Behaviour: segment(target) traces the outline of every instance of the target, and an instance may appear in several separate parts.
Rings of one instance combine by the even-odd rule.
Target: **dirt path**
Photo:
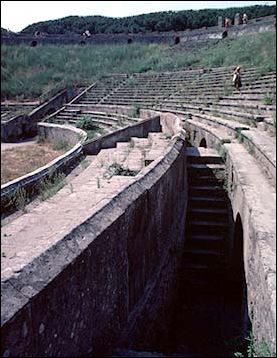
[[[53,144],[47,142],[43,143],[38,143],[36,139],[31,140],[17,143],[1,143],[1,185],[6,183],[21,176],[31,172],[43,166],[64,153],[67,149],[60,149],[56,148]]]

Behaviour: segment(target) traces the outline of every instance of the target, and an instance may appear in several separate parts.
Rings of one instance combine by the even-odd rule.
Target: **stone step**
[[[234,119],[234,120],[238,120],[238,118],[240,122],[246,122],[250,121],[259,122],[263,120],[264,116],[245,112],[230,111],[230,110],[221,109],[218,107],[205,107],[204,109],[203,107],[203,112],[206,112],[214,114],[220,117]]]
[[[96,158],[96,160],[102,167],[107,166],[116,162],[122,162],[125,157],[125,153],[122,151],[117,150],[114,148],[109,148],[107,149],[101,149]]]
[[[130,147],[134,147],[142,149],[150,148],[151,144],[149,138],[145,138],[131,137],[130,140]]]
[[[194,357],[191,354],[187,355],[175,353],[164,353],[152,351],[142,351],[127,349],[117,349],[112,353],[111,357],[150,357],[148,358],[157,357]]]
[[[226,222],[210,221],[191,220],[186,223],[187,236],[188,235],[189,236],[192,234],[202,234],[204,233],[209,235],[214,234],[221,234],[226,233],[228,228],[228,224]]]
[[[237,109],[238,108],[244,111],[246,110],[249,111],[260,111],[269,112],[276,110],[276,106],[274,105],[268,105],[253,103],[254,102],[244,100],[240,101],[236,100],[237,101],[231,100],[227,100],[223,101],[219,101],[218,103],[213,103],[213,107],[216,108],[225,108],[225,107],[229,108],[233,108]]]
[[[217,249],[215,249],[209,248],[211,249],[203,248],[199,248],[189,247],[184,250],[184,259],[188,258],[192,260],[193,262],[194,260],[197,262],[201,261],[203,263],[209,262],[213,260],[220,260],[224,257],[221,251]]]
[[[165,145],[163,148],[155,148],[155,147],[150,150],[150,151],[146,153],[145,158],[145,166],[149,165],[151,163],[155,160],[162,155],[166,147]]]
[[[138,148],[132,148],[132,149],[129,153],[125,161],[124,162],[124,166],[130,170],[133,171],[140,171],[144,166],[144,159],[142,151]]]
[[[221,260],[215,261],[202,262],[201,258],[198,262],[193,258],[189,257],[187,257],[183,259],[183,269],[182,271],[183,275],[183,280],[188,280],[189,282],[193,282],[196,284],[210,284],[210,282],[207,278],[211,277],[216,274],[222,270],[222,262],[219,261]]]
[[[226,196],[226,192],[222,187],[222,186],[198,186],[192,186],[192,184],[189,188],[188,192],[189,198],[198,196],[203,198],[204,197],[222,197]]]
[[[257,95],[245,94],[231,94],[233,95],[223,96],[219,96],[219,100],[229,100],[243,102],[245,101],[250,102],[254,104],[255,103],[261,103],[261,96]]]
[[[209,148],[195,147],[186,147],[186,152],[188,163],[193,164],[223,164],[223,160],[215,150]]]
[[[261,100],[263,96],[268,95],[268,93],[275,93],[274,90],[274,86],[262,89],[249,89],[241,90],[241,95],[251,95],[249,96],[255,95],[260,96],[260,98]]]
[[[158,144],[166,142],[165,141],[165,137],[163,133],[159,132],[150,132],[149,134],[148,132],[148,137],[152,144],[152,146],[158,145]]]
[[[214,170],[223,170],[225,169],[225,165],[223,164],[203,163],[189,163],[188,165],[188,169],[193,170],[207,170],[205,169]]]
[[[192,208],[224,208],[226,205],[226,199],[223,195],[223,197],[205,197],[195,196],[191,196],[189,199],[189,207]]]
[[[197,246],[206,247],[210,247],[212,248],[214,246],[218,247],[222,247],[223,243],[224,243],[225,239],[224,235],[208,235],[204,233],[205,234],[197,234],[189,235],[189,236],[185,238],[185,244],[188,246],[199,247]]]
[[[119,121],[108,118],[107,119],[103,118],[95,118],[89,117],[91,118],[87,118],[91,123],[100,124],[104,126],[105,127],[110,127],[114,125],[118,125],[120,124]],[[79,115],[74,117],[70,117],[63,115],[59,115],[55,118],[59,119],[63,119],[66,120],[71,123],[77,123],[77,122],[82,120],[83,118],[84,117]]]
[[[120,149],[121,150],[126,150],[130,148],[130,142],[117,142],[116,144],[116,148]]]
[[[198,219],[201,220],[214,221],[227,222],[228,220],[228,215],[227,209],[223,208],[188,208],[187,215],[188,220],[192,220],[194,221]]]
[[[200,185],[211,186],[218,185],[218,178],[217,178],[214,176],[209,175],[193,176],[189,175],[188,177],[188,181],[189,185],[202,186]]]
[[[219,178],[219,179],[224,177],[225,169],[225,165],[221,164],[198,164],[190,163],[187,168],[188,170],[188,175],[191,176],[213,176]]]

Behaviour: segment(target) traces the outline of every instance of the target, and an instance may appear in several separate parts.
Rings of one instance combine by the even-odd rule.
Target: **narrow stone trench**
[[[180,289],[178,309],[172,333],[175,341],[175,352],[192,356],[215,357],[230,356],[232,348],[231,344],[236,341],[241,334],[240,319],[242,312],[242,299],[239,282],[235,280],[231,286],[230,277],[230,231],[232,215],[228,198],[225,188],[225,166],[223,161],[216,151],[210,149],[189,147],[187,151],[188,165],[188,182],[189,188],[183,264],[182,271],[180,275]]]
[[[115,351],[113,356],[144,357],[179,357],[233,357],[234,353],[241,350],[241,343],[247,332],[248,326],[248,319],[246,295],[246,286],[244,276],[242,237],[242,229],[230,231],[233,226],[231,207],[225,188],[225,166],[221,158],[215,150],[204,148],[187,147],[188,165],[188,183],[189,187],[184,252],[179,280],[179,289],[171,326],[168,333],[168,337],[152,350],[141,351],[120,349]],[[233,235],[234,244],[231,249],[230,241]]]

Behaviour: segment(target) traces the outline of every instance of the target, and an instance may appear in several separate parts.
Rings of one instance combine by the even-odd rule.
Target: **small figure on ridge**
[[[246,13],[244,13],[242,19],[243,24],[247,24],[248,22],[248,17]]]

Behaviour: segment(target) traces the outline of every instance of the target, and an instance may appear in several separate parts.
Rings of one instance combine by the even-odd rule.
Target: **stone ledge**
[[[256,161],[241,144],[224,144],[227,154],[227,164],[228,178],[233,178],[233,182],[229,182],[229,197],[232,203],[234,221],[239,213],[240,214],[244,230],[243,236],[244,242],[244,258],[246,277],[248,296],[248,302],[249,312],[253,311],[253,315],[252,322],[254,335],[258,342],[265,341],[272,346],[276,346],[276,193],[264,177],[261,170]],[[243,161],[239,160],[243,157]]]

